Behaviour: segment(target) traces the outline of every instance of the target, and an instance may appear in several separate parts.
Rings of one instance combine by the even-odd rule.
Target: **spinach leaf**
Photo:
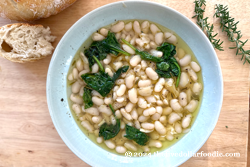
[[[167,60],[172,57],[176,54],[176,47],[175,45],[164,42],[161,46],[156,48],[158,51],[162,51],[163,53],[163,59],[166,60]]]
[[[114,75],[112,79],[108,74],[104,72],[104,68],[103,67],[99,61],[94,55],[93,58],[97,63],[100,67],[101,70],[97,73],[87,73],[82,75],[81,78],[84,80],[88,87],[89,87],[94,90],[95,90],[100,93],[103,97],[107,96],[111,90],[114,86],[115,84],[115,80],[118,79],[121,74],[122,73],[127,71],[129,67],[128,66],[124,66],[118,69],[116,73]]]
[[[156,64],[157,68],[158,69],[162,71],[168,71],[168,70],[170,66],[167,62],[160,62],[162,63],[158,63]]]
[[[95,61],[93,57],[94,55],[98,60],[102,60],[106,58],[107,54],[111,53],[112,54],[117,55],[120,53],[124,54],[125,55],[130,55],[130,54],[122,50],[119,43],[116,38],[114,33],[108,32],[108,34],[106,38],[104,40],[100,41],[95,41],[91,44],[89,48],[84,51],[85,56],[88,58],[89,64],[89,66],[90,70],[93,65],[94,65]]]
[[[163,60],[162,58],[156,57],[149,54],[148,52],[144,51],[140,51],[137,49],[127,41],[124,39],[122,39],[123,42],[134,50],[135,50],[135,53],[139,55],[140,55],[141,59],[150,61],[155,62],[162,62]]]
[[[114,137],[119,133],[120,129],[120,119],[116,119],[116,125],[104,123],[105,124],[102,124],[99,130],[99,136],[103,136],[104,140],[107,140]],[[115,112],[112,106],[110,104],[109,106],[110,108],[114,115],[115,115]]]
[[[149,138],[146,134],[135,128],[126,124],[126,128],[125,126],[126,131],[126,135],[125,136],[123,136],[131,140],[134,140],[137,144],[142,145],[146,145],[146,144],[149,139]]]
[[[85,109],[92,107],[93,105],[91,93],[92,90],[85,87],[84,88],[83,100],[85,105]]]

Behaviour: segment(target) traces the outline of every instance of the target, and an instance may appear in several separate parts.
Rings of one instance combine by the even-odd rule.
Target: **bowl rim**
[[[219,111],[217,112],[216,119],[215,123],[213,124],[211,129],[204,138],[204,140],[201,144],[197,146],[193,153],[195,153],[204,145],[212,133],[218,121],[222,106],[223,100],[223,78],[221,68],[218,57],[215,55],[217,55],[212,45],[205,34],[202,31],[198,26],[187,17],[181,13],[174,9],[165,5],[155,2],[145,1],[139,0],[135,0],[133,1],[122,1],[110,3],[97,8],[91,11],[83,16],[72,25],[63,36],[57,45],[50,62],[47,75],[46,88],[46,94],[48,107],[51,118],[54,125],[59,135],[64,142],[72,152],[85,162],[90,165],[97,165],[96,163],[89,160],[86,157],[80,156],[75,148],[63,133],[60,129],[58,124],[55,123],[56,121],[53,114],[51,106],[52,102],[49,95],[50,84],[50,73],[53,65],[53,61],[55,60],[57,53],[58,55],[59,46],[63,43],[64,39],[68,36],[69,33],[80,21],[86,17],[104,8],[118,4],[137,3],[143,3],[157,6],[162,7],[178,15],[183,18],[196,29],[209,44],[209,46],[211,50],[215,56],[215,60],[217,64],[219,71],[219,75],[221,80],[220,84],[221,88],[220,101],[217,103],[221,104],[219,106]],[[186,157],[181,159],[181,161],[176,165],[178,166],[182,164],[192,157]]]

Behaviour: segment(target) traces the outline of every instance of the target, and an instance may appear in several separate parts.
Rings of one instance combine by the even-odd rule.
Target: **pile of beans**
[[[192,118],[192,114],[196,109],[200,100],[199,98],[202,88],[202,84],[198,82],[198,78],[197,74],[200,70],[200,66],[181,48],[177,48],[177,53],[175,57],[181,68],[181,75],[178,88],[175,87],[175,78],[160,78],[155,71],[157,65],[153,62],[142,60],[139,55],[135,55],[135,51],[125,44],[121,43],[123,49],[133,56],[127,56],[123,55],[117,56],[110,54],[102,61],[106,73],[111,76],[121,67],[125,65],[129,65],[129,70],[118,79],[109,95],[103,97],[96,91],[92,91],[92,99],[94,106],[84,110],[83,93],[83,89],[85,84],[80,75],[90,72],[88,61],[84,54],[81,51],[80,57],[76,62],[73,69],[68,76],[68,80],[73,83],[71,87],[72,92],[70,96],[72,103],[72,108],[81,121],[81,125],[90,133],[95,134],[97,143],[105,143],[109,149],[115,149],[117,153],[124,153],[128,150],[136,152],[138,148],[142,148],[145,152],[149,152],[151,147],[161,148],[164,141],[172,141],[176,134],[185,133],[189,131]],[[140,24],[138,21],[132,21],[125,24],[122,20],[108,28],[102,28],[97,32],[92,35],[93,41],[99,41],[105,39],[109,31],[114,32],[118,41],[123,38],[129,42],[138,49],[147,51],[154,56],[161,57],[163,53],[155,49],[164,42],[175,44],[178,42],[176,36],[170,32],[162,32],[155,24],[145,21]],[[115,116],[121,120],[120,132],[117,136],[109,140],[104,141],[103,137],[99,137],[99,127],[105,122],[116,125],[116,119],[109,107],[111,103],[115,110]],[[146,146],[141,146],[130,140],[124,137],[126,124],[133,126],[143,132],[147,133],[150,138]],[[99,71],[99,65],[93,64],[91,73],[95,73]]]

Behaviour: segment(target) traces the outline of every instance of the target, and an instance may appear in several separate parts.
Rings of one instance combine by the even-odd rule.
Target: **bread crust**
[[[50,31],[49,27],[45,28],[41,25],[38,24],[34,25],[26,23],[16,23],[12,24],[9,24],[2,27],[0,27],[0,56],[13,62],[23,63],[36,61],[46,57],[52,54],[54,48],[51,43],[55,40],[55,36],[50,35]],[[12,50],[11,51],[7,51],[3,48],[2,47],[4,42],[12,48]],[[26,31],[31,31],[29,32],[33,35],[27,35]],[[19,36],[23,34],[24,34],[25,38]]]
[[[73,4],[76,0],[1,0],[0,7],[0,15],[1,17],[13,20],[22,21],[29,21],[36,20],[42,18],[46,18],[52,15],[55,15],[63,10]]]

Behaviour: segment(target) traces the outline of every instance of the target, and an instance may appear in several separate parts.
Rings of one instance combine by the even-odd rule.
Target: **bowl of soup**
[[[177,166],[183,163],[201,148],[212,132],[217,122],[222,104],[223,88],[221,70],[215,51],[207,38],[199,28],[187,18],[175,10],[157,3],[138,1],[125,1],[110,4],[99,8],[85,15],[70,28],[60,41],[53,55],[49,68],[47,79],[47,101],[52,120],[60,136],[67,146],[80,158],[92,166]]]

